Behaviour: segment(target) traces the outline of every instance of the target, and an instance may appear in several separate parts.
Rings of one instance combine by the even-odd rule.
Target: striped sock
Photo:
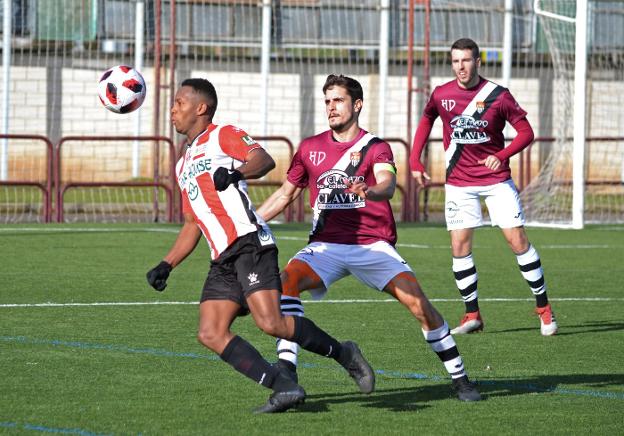
[[[428,342],[433,350],[438,356],[443,363],[448,373],[450,374],[452,379],[454,379],[466,376],[466,373],[463,362],[453,337],[450,333],[447,322],[444,322],[442,326],[434,330],[428,331],[422,330],[426,341]]]
[[[288,361],[296,368],[298,361],[299,346],[297,343],[283,339],[277,339],[276,343],[277,345],[277,353],[278,359]],[[281,298],[281,308],[283,315],[304,316],[304,309],[300,298],[282,295]]]
[[[532,292],[536,299],[536,303],[537,307],[545,307],[548,303],[546,288],[543,271],[539,255],[533,246],[531,244],[528,249],[524,254],[516,255],[518,264],[522,275],[529,285]]]
[[[466,308],[466,312],[475,312],[479,310],[478,301],[478,292],[477,288],[478,280],[478,274],[473,260],[472,253],[460,258],[453,257],[453,262],[452,267],[457,287],[459,290]]]

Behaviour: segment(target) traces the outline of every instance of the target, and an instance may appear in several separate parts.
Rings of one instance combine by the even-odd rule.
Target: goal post
[[[553,224],[557,226],[579,229],[584,227],[585,169],[586,139],[587,134],[586,130],[587,56],[588,0],[577,0],[575,17],[559,13],[557,1],[534,0],[534,11],[539,18],[547,38],[552,57],[556,75],[564,88],[570,88],[569,68],[570,64],[563,59],[567,54],[557,42],[557,38],[574,38],[573,85],[571,89],[564,89],[562,94],[572,106],[572,130],[565,125],[561,129],[556,139],[556,152],[551,154],[551,159],[560,159],[559,153],[565,154],[570,143],[569,133],[572,135],[571,147],[572,179],[572,201],[569,219],[561,218],[553,223],[544,222],[538,218],[534,224]],[[538,177],[532,185],[541,182],[543,178]],[[529,186],[528,192],[531,193],[534,186]],[[546,172],[553,167],[546,165]],[[548,5],[555,10],[547,10]],[[566,116],[561,121],[567,123]]]

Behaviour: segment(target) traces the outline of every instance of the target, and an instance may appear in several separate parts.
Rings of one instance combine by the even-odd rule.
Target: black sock
[[[297,366],[293,363],[287,360],[283,359],[278,359],[281,364],[289,370],[293,372],[296,372],[297,370]]]
[[[279,371],[266,361],[256,349],[249,343],[239,336],[235,336],[227,345],[220,356],[222,360],[229,364],[240,373],[260,384],[268,388],[272,388],[277,378]]]
[[[341,347],[340,343],[317,326],[310,320],[304,317],[294,316],[295,327],[292,341],[297,343],[304,349],[323,356],[336,359],[340,355]]]

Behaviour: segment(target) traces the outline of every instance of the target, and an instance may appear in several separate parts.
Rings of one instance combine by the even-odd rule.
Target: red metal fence
[[[175,163],[180,152],[168,137],[156,136],[72,136],[61,138],[56,147],[46,136],[36,135],[0,135],[0,139],[41,142],[46,151],[46,173],[45,180],[10,180],[0,181],[0,186],[30,186],[42,191],[41,222],[64,222],[64,195],[68,190],[80,187],[154,187],[154,220],[159,221],[159,211],[157,190],[162,189],[166,195],[166,222],[181,221],[180,202],[175,180]],[[148,181],[112,182],[108,181],[76,182],[62,180],[63,146],[70,141],[84,142],[105,141],[129,141],[154,142],[154,158],[153,179]],[[405,154],[404,161],[396,163],[403,175],[396,187],[402,196],[401,211],[401,221],[421,221],[428,211],[419,209],[421,194],[429,189],[443,187],[443,182],[432,183],[426,189],[418,189],[415,185],[409,169],[409,145],[402,138],[386,138],[386,142],[399,144]],[[532,179],[532,149],[531,145],[519,155],[517,178],[517,185],[520,190],[524,189]],[[304,196],[302,196],[283,213],[286,222],[294,221],[301,222],[305,220],[305,211]],[[258,141],[266,142],[275,141],[286,145],[288,152],[288,163],[293,158],[294,146],[288,138],[281,136],[257,136]],[[163,178],[160,166],[160,143],[166,143],[169,156],[166,163],[167,177]],[[278,188],[281,184],[284,174],[280,174],[280,180],[251,181],[248,186],[269,186]],[[591,179],[586,180],[587,185],[606,185],[621,184],[622,181]],[[586,142],[624,141],[624,137],[588,137]],[[556,139],[551,137],[537,137],[534,143],[552,143]],[[441,139],[433,139],[431,143],[440,143]]]

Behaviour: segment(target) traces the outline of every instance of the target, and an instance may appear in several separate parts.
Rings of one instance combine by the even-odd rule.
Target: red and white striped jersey
[[[220,167],[231,169],[236,168],[246,161],[250,151],[262,147],[244,131],[231,125],[221,126],[210,124],[186,149],[184,154],[177,163],[176,172],[178,183],[182,193],[183,213],[192,213],[210,248],[213,261],[238,238],[244,235],[258,231],[262,245],[274,244],[274,240],[269,228],[261,217],[257,215],[248,195],[246,182],[242,179],[237,185],[232,185],[220,192],[216,190],[212,178],[215,171]]]

